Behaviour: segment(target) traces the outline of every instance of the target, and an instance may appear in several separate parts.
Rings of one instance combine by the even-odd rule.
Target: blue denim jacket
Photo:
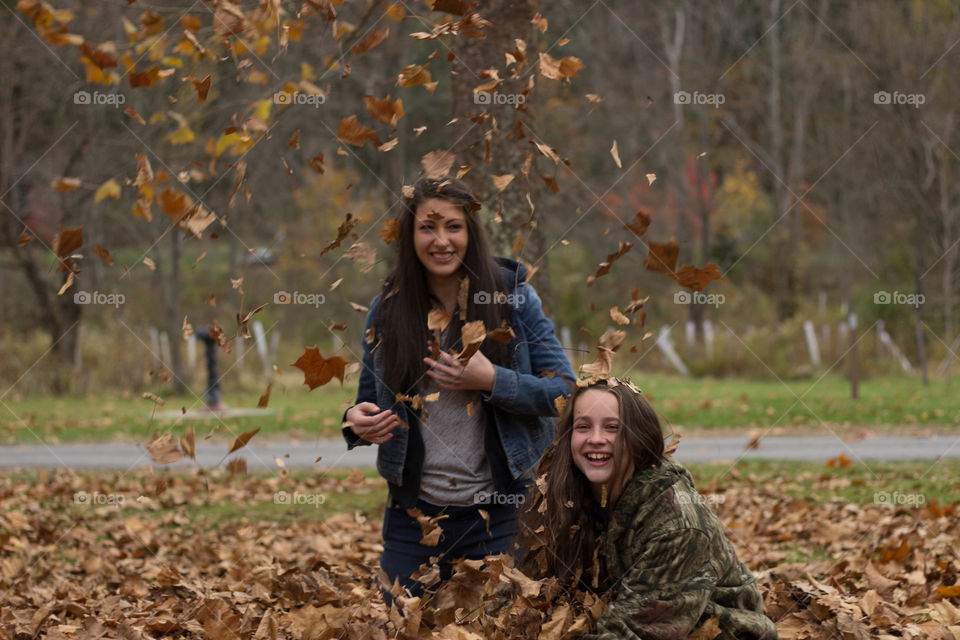
[[[570,394],[575,377],[571,365],[555,335],[553,324],[543,313],[540,299],[533,287],[525,282],[526,269],[516,261],[498,258],[506,283],[516,283],[512,298],[508,298],[513,310],[510,324],[516,337],[509,344],[510,368],[494,365],[496,373],[493,391],[480,393],[488,423],[485,438],[485,446],[497,492],[514,494],[531,478],[539,460],[554,434],[555,398]],[[384,383],[384,366],[381,349],[371,355],[371,345],[363,340],[363,365],[355,404],[371,401],[381,409],[392,409],[409,428],[397,426],[391,439],[378,446],[377,470],[388,481],[394,502],[405,508],[414,508],[419,493],[420,473],[424,452],[419,430],[419,412],[398,401]],[[370,443],[356,435],[348,426],[341,429],[349,449]],[[370,304],[364,334],[375,323],[380,299],[379,294]],[[552,372],[553,377],[540,377],[544,371]]]

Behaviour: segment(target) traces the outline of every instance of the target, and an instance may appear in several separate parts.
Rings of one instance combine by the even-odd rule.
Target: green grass
[[[889,503],[899,502],[900,506],[911,507],[936,502],[942,505],[960,501],[960,466],[948,459],[941,460],[867,461],[863,463],[855,460],[846,468],[831,468],[826,463],[798,461],[755,459],[744,459],[735,465],[711,463],[691,463],[685,465],[694,477],[698,490],[706,494],[730,484],[738,484],[746,480],[753,486],[765,488],[774,487],[786,498],[808,498],[819,504],[837,500],[853,504],[874,504],[885,500]]]
[[[960,424],[960,404],[955,400],[959,391],[942,380],[934,380],[928,388],[915,378],[887,378],[862,381],[859,400],[849,399],[849,383],[840,376],[829,376],[820,381],[813,380],[781,382],[738,379],[690,379],[664,375],[646,375],[635,372],[630,377],[646,393],[667,423],[688,433],[703,429],[727,430],[778,427],[801,429],[819,427],[822,421],[833,427],[923,426],[953,428]],[[340,416],[356,394],[356,376],[341,386],[336,382],[309,392],[295,380],[274,387],[268,408],[282,411],[276,415],[260,417],[224,418],[229,430],[214,417],[177,424],[175,420],[152,417],[154,403],[131,393],[111,393],[74,397],[27,396],[5,398],[0,406],[0,444],[32,444],[62,442],[145,441],[152,432],[170,429],[179,434],[188,424],[193,426],[199,439],[214,430],[214,435],[227,439],[230,432],[238,433],[260,427],[258,438],[339,438]],[[240,392],[228,389],[224,399],[233,408],[255,408],[261,391]],[[195,397],[168,398],[160,411],[201,408]]]

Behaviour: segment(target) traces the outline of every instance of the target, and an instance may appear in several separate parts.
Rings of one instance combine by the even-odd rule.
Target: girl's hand
[[[448,353],[441,351],[440,360],[435,360],[429,357],[424,358],[424,362],[430,367],[427,374],[433,378],[441,389],[448,390],[469,390],[492,391],[496,376],[496,372],[494,366],[484,354],[478,350],[464,364]]]
[[[355,434],[368,441],[375,444],[381,444],[392,438],[392,430],[399,425],[399,418],[390,410],[382,410],[375,404],[368,402],[364,402],[350,408],[347,412],[346,418]]]

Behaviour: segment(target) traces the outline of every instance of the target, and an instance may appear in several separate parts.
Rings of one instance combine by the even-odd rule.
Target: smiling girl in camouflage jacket
[[[593,639],[648,638],[664,639],[685,638],[704,623],[718,624],[720,639],[741,638],[776,639],[776,628],[763,612],[761,595],[751,571],[739,561],[717,518],[695,488],[691,476],[682,466],[665,461],[662,431],[656,413],[635,387],[611,377],[579,388],[570,398],[558,423],[556,438],[538,467],[538,489],[525,506],[521,531],[529,550],[525,567],[534,574],[558,576],[563,583],[607,592],[608,607],[598,620]]]

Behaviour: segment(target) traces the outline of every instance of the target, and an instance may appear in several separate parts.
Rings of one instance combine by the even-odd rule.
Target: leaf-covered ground
[[[403,600],[406,616],[384,607],[377,576],[384,481],[356,471],[346,475],[228,475],[223,471],[169,474],[141,471],[77,475],[66,471],[11,474],[0,479],[0,638],[211,638],[222,640],[257,638],[565,638],[583,632],[604,606],[592,596],[566,594],[550,581],[532,582],[506,562],[468,563],[431,601]],[[702,495],[718,512],[739,554],[757,575],[769,615],[776,620],[782,638],[959,638],[960,515],[955,504],[944,506],[925,493],[898,493],[890,488],[907,486],[902,475],[852,475],[836,469],[803,470],[782,478],[747,467],[728,473],[697,474]],[[876,495],[868,503],[849,496],[852,490]],[[944,479],[958,490],[955,474]]]

